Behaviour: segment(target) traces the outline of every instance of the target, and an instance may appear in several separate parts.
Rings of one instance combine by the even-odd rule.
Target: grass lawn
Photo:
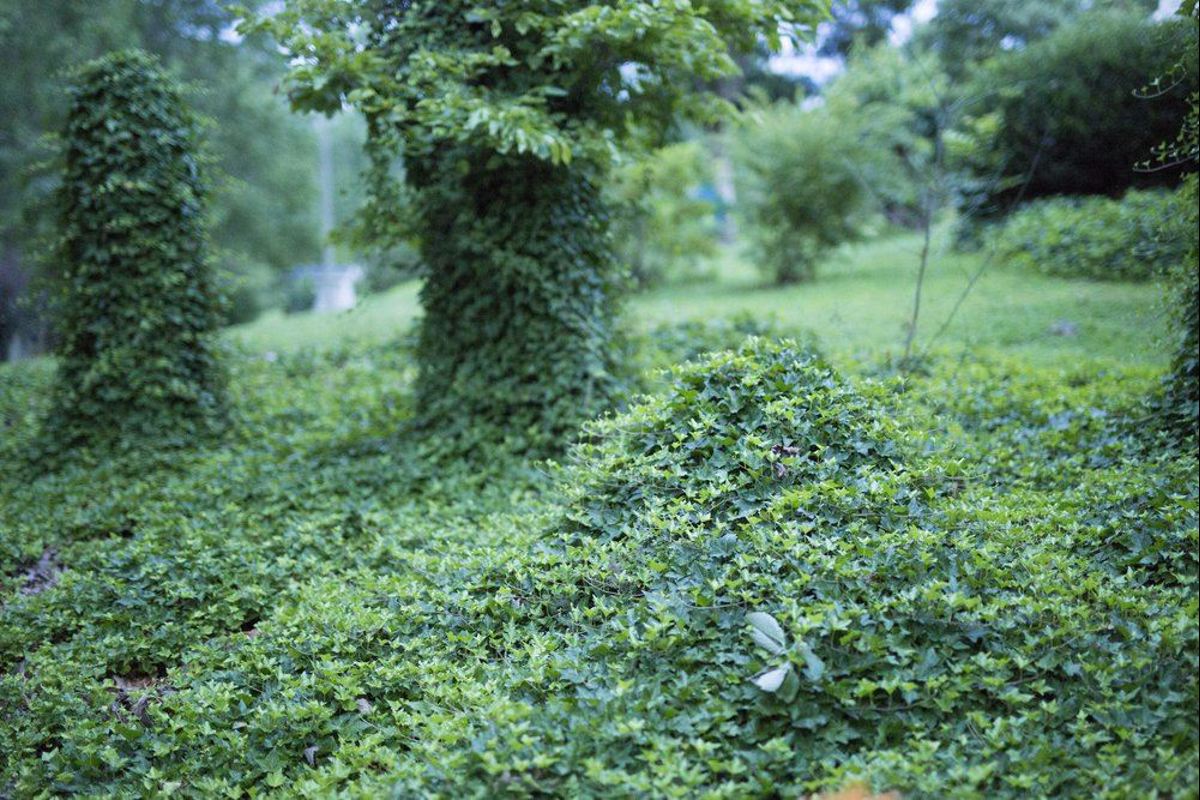
[[[642,328],[684,320],[707,320],[743,313],[776,320],[784,329],[808,329],[818,335],[825,350],[836,359],[867,358],[902,351],[905,327],[910,317],[920,241],[916,236],[902,236],[845,248],[826,263],[814,283],[781,288],[764,285],[763,279],[743,257],[728,251],[714,267],[712,278],[636,294],[625,307],[631,323]],[[989,263],[952,322],[934,345],[956,353],[968,348],[996,351],[1042,366],[1074,363],[1081,359],[1163,366],[1166,362],[1160,340],[1163,322],[1158,285],[1059,279]],[[309,347],[386,341],[408,329],[420,311],[417,282],[409,282],[380,295],[368,297],[354,310],[335,315],[269,313],[255,322],[231,329],[230,338],[254,352],[290,352]],[[944,241],[936,242],[923,294],[917,342],[923,348],[942,325],[981,261],[980,255],[952,253]],[[1056,326],[1074,330],[1069,336],[1055,333]]]

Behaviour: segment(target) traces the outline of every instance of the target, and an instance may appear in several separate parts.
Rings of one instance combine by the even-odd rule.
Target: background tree
[[[1024,201],[1050,195],[1119,194],[1130,187],[1176,184],[1179,171],[1137,172],[1134,167],[1155,145],[1176,135],[1189,93],[1196,90],[1195,75],[1190,75],[1153,104],[1136,97],[1135,90],[1163,68],[1163,53],[1196,48],[1196,31],[1181,20],[1157,24],[1139,15],[1098,12],[1083,16],[1044,39],[1021,50],[989,61],[967,90],[975,113],[964,125],[973,146],[959,151],[972,186],[964,195],[965,205],[986,217],[1004,213],[1019,195]]]
[[[415,390],[423,423],[465,449],[481,441],[503,440],[516,451],[549,452],[560,448],[579,422],[603,406],[613,387],[613,319],[620,276],[608,244],[608,213],[600,186],[615,146],[651,142],[680,118],[711,119],[716,103],[695,90],[736,70],[730,53],[751,52],[761,37],[777,45],[781,24],[815,22],[822,10],[821,0],[721,0],[704,4],[538,0],[508,4],[437,0],[299,0],[265,23],[295,61],[286,85],[295,108],[333,113],[348,104],[365,113],[373,164],[370,217],[379,236],[399,238],[416,230],[428,273],[422,292],[424,315],[418,346],[420,370]],[[411,226],[398,205],[407,194],[416,213]],[[404,184],[397,183],[393,162],[404,156]]]
[[[875,172],[867,164],[887,152],[873,151],[859,131],[846,128],[842,119],[825,108],[805,110],[793,103],[779,103],[750,110],[734,133],[733,144],[741,218],[753,258],[773,283],[780,285],[813,280],[819,262],[833,247],[858,237],[871,210],[871,199],[862,171]]]
[[[939,0],[937,13],[927,24],[916,31],[915,38],[918,45],[939,55],[948,74],[955,80],[965,79],[975,65],[1001,52],[1019,50],[1051,34],[1062,25],[1071,22],[1086,12],[1097,10],[1125,11],[1147,17],[1155,10],[1156,0]]]
[[[61,130],[68,108],[60,80],[62,72],[115,49],[138,47],[153,53],[188,87],[188,99],[206,123],[212,192],[214,257],[228,289],[235,289],[249,277],[270,285],[282,270],[317,259],[321,245],[315,211],[316,150],[308,121],[288,113],[286,100],[273,91],[284,68],[264,37],[239,38],[232,35],[233,16],[218,0],[63,0],[0,0],[0,130],[0,272],[12,278],[0,285],[22,287],[22,292],[0,290],[0,359],[12,332],[19,327],[27,337],[49,324],[44,313],[29,305],[35,241],[52,228],[53,215],[46,201],[59,176],[37,166],[48,158],[45,137]],[[263,298],[241,297],[241,319],[257,313]],[[353,179],[355,169],[340,173]]]
[[[856,46],[874,47],[886,41],[896,17],[908,11],[913,4],[913,0],[836,0],[831,5],[831,19],[821,24],[819,52],[824,55],[848,56]]]
[[[928,53],[882,45],[860,49],[848,60],[847,69],[832,82],[823,95],[830,113],[837,117],[844,131],[866,141],[869,157],[858,160],[854,167],[890,221],[907,227],[920,228],[953,194],[950,186],[930,186],[941,181],[931,174],[940,169],[941,140],[957,119],[964,101],[940,68],[937,59]]]
[[[61,236],[53,259],[61,298],[57,316],[60,334],[58,373],[46,432],[61,446],[119,443],[185,444],[219,425],[223,403],[223,379],[212,335],[219,322],[219,309],[207,252],[205,204],[206,187],[199,174],[195,119],[182,103],[179,92],[150,55],[127,50],[90,63],[80,71],[71,88],[71,104],[64,135],[64,175],[56,196]]]

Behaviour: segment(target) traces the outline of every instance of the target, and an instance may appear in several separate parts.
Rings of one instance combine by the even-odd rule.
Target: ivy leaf
[[[773,668],[764,672],[753,678],[753,683],[760,689],[765,692],[773,694],[778,692],[784,684],[786,679],[791,673],[792,669],[790,663],[782,666]]]
[[[787,638],[785,632],[772,615],[764,612],[750,612],[746,618],[752,627],[751,636],[756,644],[769,651],[774,655],[780,655],[784,653],[787,645]]]
[[[824,662],[815,653],[807,643],[800,643],[798,649],[804,659],[806,665],[804,672],[806,677],[811,681],[815,683],[819,681],[824,674],[826,669]]]

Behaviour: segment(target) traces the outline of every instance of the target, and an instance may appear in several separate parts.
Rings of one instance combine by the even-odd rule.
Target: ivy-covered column
[[[204,186],[196,156],[196,126],[176,87],[152,57],[136,50],[108,55],[81,68],[70,89],[71,105],[64,135],[64,174],[58,195],[61,235],[55,254],[58,288],[58,372],[46,433],[59,448],[118,443],[159,446],[186,443],[220,425],[225,387],[213,335],[219,323],[219,304],[207,256]]]
[[[417,399],[424,423],[461,446],[497,441],[519,452],[548,453],[561,449],[582,420],[594,415],[610,397],[616,265],[608,242],[608,218],[598,190],[583,168],[557,166],[530,157],[463,172],[454,169],[457,159],[444,158],[430,168],[410,165],[409,178],[419,186],[423,255],[429,271],[421,297],[425,313],[420,333]]]

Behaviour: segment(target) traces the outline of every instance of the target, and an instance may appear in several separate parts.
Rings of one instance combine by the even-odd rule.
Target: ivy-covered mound
[[[86,64],[77,74],[70,90],[71,106],[64,136],[64,175],[58,194],[61,236],[54,258],[61,301],[57,317],[59,374],[46,430],[54,444],[64,449],[79,445],[153,440],[157,445],[186,443],[216,427],[222,415],[224,380],[212,334],[220,323],[219,302],[206,252],[205,191],[197,160],[196,124],[175,86],[151,55],[128,50]]]
[[[758,340],[678,369],[662,393],[594,426],[554,485],[528,482],[528,472],[490,478],[428,465],[388,435],[410,413],[402,391],[412,366],[392,348],[236,364],[237,429],[228,446],[146,474],[74,469],[22,485],[0,483],[0,590],[0,792],[19,797],[71,792],[104,796],[306,796],[795,797],[860,777],[909,797],[1194,796],[1197,790],[1197,460],[1195,448],[1150,447],[1124,420],[1144,413],[1154,371],[1030,370],[1009,364],[933,362],[931,376],[851,384],[806,350]],[[0,419],[20,437],[35,378],[0,393]]]
[[[495,572],[482,588],[501,601],[488,608],[489,628],[551,631],[542,679],[521,688],[531,707],[522,738],[499,726],[472,740],[480,782],[491,764],[538,763],[525,788],[603,794],[711,790],[724,797],[798,792],[862,771],[880,785],[909,792],[1068,795],[1194,786],[1197,723],[1186,710],[1196,703],[1196,540],[1194,506],[1181,525],[1116,534],[1086,523],[1029,536],[1021,519],[997,520],[984,502],[960,507],[954,464],[916,466],[910,455],[921,443],[889,418],[881,400],[860,396],[814,356],[759,340],[684,368],[669,393],[595,427],[565,480],[568,508],[530,558]],[[1106,499],[1119,505],[1140,502],[1135,497]]]

